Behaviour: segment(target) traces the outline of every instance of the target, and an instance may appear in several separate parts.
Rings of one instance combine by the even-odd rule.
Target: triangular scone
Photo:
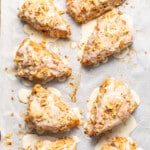
[[[121,5],[125,0],[66,0],[67,2],[67,10],[70,15],[78,22],[81,23],[85,23],[102,15],[106,12],[117,6]]]
[[[16,56],[14,60],[17,65],[17,76],[22,77],[29,80],[38,82],[42,82],[44,83],[49,81],[54,78],[67,77],[71,75],[71,68],[70,68],[64,64],[57,54],[51,51],[48,51],[44,45],[40,44],[34,42],[29,39],[24,39],[21,43],[16,53]]]
[[[49,37],[58,38],[66,38],[71,35],[70,27],[63,18],[62,18],[60,13],[54,5],[53,2],[53,0],[25,0],[25,2],[19,10],[19,11],[18,15],[21,20],[26,22],[36,29],[36,30],[40,31],[45,34],[51,36]]]
[[[116,137],[114,138],[107,144],[106,144],[103,146],[102,147],[100,150],[138,150],[136,142],[135,142],[130,138],[120,137]]]
[[[76,150],[76,146],[77,142],[76,139],[72,138],[63,138],[65,139],[61,139],[54,141],[47,140],[39,141],[36,142],[24,149],[25,150]]]
[[[123,50],[132,45],[133,39],[132,33],[131,33],[129,25],[125,16],[119,10],[115,9],[111,11],[100,17],[97,21],[97,23],[93,32],[90,37],[89,37],[87,42],[83,48],[83,52],[81,57],[80,55],[80,60],[81,64],[86,65],[91,65],[96,64],[103,61],[109,56],[113,54],[118,53]]]
[[[65,103],[61,101],[59,92],[56,92],[56,90],[48,89],[43,88],[43,87],[38,84],[36,85],[35,85],[30,96],[29,97],[28,112],[26,121],[30,129],[36,129],[36,130],[41,132],[48,131],[53,133],[60,132],[68,131],[71,128],[80,126],[80,121],[81,117],[80,112],[78,108],[69,108]]]
[[[85,133],[89,135],[90,136],[98,135],[106,131],[110,130],[114,127],[118,125],[125,119],[129,117],[131,113],[135,112],[134,111],[137,107],[139,103],[139,98],[135,93],[135,92],[128,87],[124,82],[117,80],[113,78],[109,78],[104,81],[104,82],[100,87],[94,90],[90,98],[89,97],[88,109],[89,113],[88,114],[88,122],[85,126]]]

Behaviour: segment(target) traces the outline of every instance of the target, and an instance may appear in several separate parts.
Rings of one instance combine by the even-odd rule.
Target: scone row
[[[61,139],[57,139],[52,141],[50,140],[38,140],[30,144],[26,147],[25,146],[24,150],[76,150],[77,146],[77,142],[78,142],[76,138],[65,138]],[[109,139],[107,143],[103,145],[102,146],[99,150],[140,150],[140,148],[138,148],[136,142],[131,139],[132,138],[120,137],[118,136],[111,139]]]
[[[133,37],[128,25],[121,12],[117,10],[114,10],[107,13],[100,18],[98,19],[97,24],[94,31],[90,37],[89,36],[88,42],[84,44],[84,46],[82,49],[82,55],[79,56],[79,59],[82,65],[93,65],[101,62],[111,55],[118,53],[124,50],[130,46],[131,46],[133,41]],[[49,51],[44,44],[40,44],[33,41],[28,38],[21,42],[17,51],[16,56],[14,60],[17,65],[17,76],[25,78],[32,81],[39,82],[47,82],[54,78],[58,78],[67,77],[71,75],[71,68],[69,67],[65,64],[63,62],[58,55],[56,55],[53,51]]]
[[[122,12],[117,9],[114,9],[106,13],[97,19],[97,22],[93,32],[88,38],[88,40],[86,43],[82,43],[83,45],[80,50],[78,59],[82,65],[94,65],[103,62],[107,58],[112,55],[118,53],[120,53],[128,48],[132,45],[133,41],[133,36],[129,25],[128,20]],[[64,32],[68,33],[69,36],[70,32],[70,28],[58,13],[57,10],[51,1],[47,0],[41,0],[37,2],[35,1],[37,0],[27,0],[23,5],[20,10],[18,15],[20,18],[28,23],[36,29],[42,32],[43,32],[51,37],[63,37],[65,38]],[[54,22],[59,22],[57,23],[52,23]],[[64,27],[64,29],[61,28]]]
[[[119,125],[133,113],[139,104],[139,98],[135,92],[129,88],[127,84],[119,80],[112,78],[107,78],[101,85],[92,92],[92,94],[88,100],[87,107],[88,105],[88,121],[85,125],[85,133],[92,137],[93,136],[101,134]],[[30,129],[34,129],[38,132],[50,132],[54,133],[63,132],[67,131],[74,127],[80,127],[82,123],[81,111],[77,108],[71,108],[61,100],[61,96],[60,92],[56,89],[57,90],[43,88],[40,84],[36,84],[32,89],[32,91],[28,98],[28,103],[26,123]]]
[[[26,0],[23,4],[19,9],[18,17],[23,21],[27,22],[29,24],[34,28],[39,31],[51,37],[60,38],[66,38],[70,36],[71,35],[70,26],[61,16],[63,11],[59,11],[54,4],[53,0]],[[91,20],[100,16],[106,12],[119,5],[123,3],[125,1],[123,0],[112,0],[114,1],[107,0],[103,1],[103,0],[98,1],[96,0],[92,0],[88,1],[84,0],[67,0],[66,2],[67,8],[67,12],[78,22],[83,23]]]
[[[29,147],[24,148],[24,150],[76,150],[76,145],[78,141],[74,138],[63,138],[65,139],[60,139],[52,141],[48,140],[39,140],[35,142],[28,146]],[[108,143],[103,145],[99,150],[140,150],[140,148],[138,148],[136,142],[134,141],[130,138],[122,137],[117,137],[119,136],[115,137],[111,139],[109,139]]]
[[[88,104],[89,113],[88,116],[88,122],[84,124],[85,129],[85,133],[92,137],[92,136],[99,135],[103,133],[112,129],[120,124],[126,119],[133,113],[139,104],[139,98],[134,91],[129,88],[127,84],[119,80],[112,78],[107,78],[97,89],[93,91],[89,99]],[[29,129],[34,130],[38,133],[40,132],[40,134],[46,132],[57,133],[69,131],[72,128],[77,127],[81,127],[82,123],[81,111],[77,108],[71,108],[61,100],[60,94],[58,90],[43,88],[41,85],[37,84],[33,88],[31,93],[28,98],[28,102],[26,122]],[[54,150],[58,148],[63,148],[64,144],[67,144],[67,149],[71,149],[68,144],[70,143],[74,143],[73,150],[75,150],[75,142],[71,137],[66,139],[61,139],[57,141],[53,142],[49,141],[39,141],[33,145],[29,146],[26,150],[33,150],[36,148],[40,150],[40,146],[47,149],[53,147]],[[130,144],[128,145],[132,147],[128,150],[136,150],[136,146],[135,142],[131,142],[124,138],[120,138],[116,137],[112,142],[117,144],[109,144],[104,146],[101,150],[105,150],[108,146],[111,150],[111,145],[117,147],[118,145],[118,150],[120,150],[118,144],[120,141],[120,145],[125,145]],[[57,147],[57,142],[62,144],[58,144]]]

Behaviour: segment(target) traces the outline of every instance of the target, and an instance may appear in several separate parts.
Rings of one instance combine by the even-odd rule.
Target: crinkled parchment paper
[[[115,77],[116,79],[120,79],[128,83],[131,88],[135,90],[140,97],[141,101],[140,105],[133,115],[137,122],[137,127],[130,135],[133,139],[137,141],[138,145],[145,150],[149,150],[150,132],[150,56],[150,0],[128,0],[128,6],[125,2],[120,9],[125,13],[130,15],[133,20],[133,27],[134,41],[133,48],[131,48],[125,57],[116,59],[112,58],[106,63],[96,67],[81,67],[77,59],[78,48],[75,46],[75,42],[79,42],[81,39],[81,26],[75,23],[69,15],[62,15],[71,25],[72,35],[69,40],[58,40],[55,42],[52,40],[48,47],[60,53],[62,58],[67,57],[69,65],[73,67],[73,73],[72,77],[64,82],[52,81],[45,85],[47,87],[54,87],[61,91],[63,97],[62,99],[68,104],[73,107],[78,107],[83,110],[83,115],[86,116],[87,111],[86,104],[86,100],[91,94],[93,89],[97,87],[106,77],[111,76]],[[13,60],[16,48],[23,39],[29,36],[23,32],[23,23],[21,23],[17,16],[17,9],[19,4],[19,0],[1,0],[1,38],[0,61],[0,119],[1,141],[0,150],[17,150],[20,146],[21,148],[23,133],[28,130],[26,129],[23,117],[26,110],[27,105],[19,102],[18,97],[18,91],[21,89],[31,89],[33,86],[25,86],[22,81],[16,78],[13,71],[14,65]],[[50,136],[56,137],[73,136],[78,136],[80,139],[77,149],[80,150],[90,150],[94,149],[101,137],[90,138],[83,133],[83,127],[79,129],[74,129],[67,133],[59,134],[51,134]],[[65,9],[65,0],[57,0],[56,3],[61,9]],[[72,92],[76,93],[74,100],[76,99],[76,103],[71,102]],[[78,89],[71,87],[72,84],[77,85]]]

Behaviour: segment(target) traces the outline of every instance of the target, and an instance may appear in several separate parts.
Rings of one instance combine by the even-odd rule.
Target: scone
[[[17,76],[22,77],[29,80],[37,82],[42,82],[44,83],[49,81],[54,78],[67,77],[71,75],[71,68],[65,65],[59,57],[58,55],[51,51],[48,51],[44,45],[42,44],[34,43],[36,42],[29,40],[31,39],[24,39],[21,43],[16,53],[16,56],[14,60],[17,66]]]
[[[129,88],[128,85],[121,81],[117,80],[113,78],[107,78],[104,82],[100,87],[95,89],[89,99],[88,106],[88,121],[85,126],[85,133],[89,135],[89,136],[93,136],[98,135],[109,130],[110,130],[121,123],[130,116],[130,114],[134,112],[137,107],[139,103],[139,98],[134,91]]]
[[[26,22],[32,26],[32,27],[41,32],[53,38],[65,38],[69,37],[71,33],[69,24],[61,17],[61,11],[57,10],[53,3],[53,0],[25,0],[25,2],[19,10],[18,16],[21,20]]]
[[[63,138],[65,139],[61,139],[54,141],[46,140],[42,141],[38,141],[35,143],[34,143],[23,150],[76,150],[76,146],[77,142],[74,138]]]
[[[65,103],[61,101],[59,92],[56,92],[56,90],[46,89],[41,86],[41,85],[38,84],[33,87],[31,95],[30,94],[29,99],[27,115],[26,121],[28,126],[30,129],[34,129],[38,132],[42,132],[46,131],[54,133],[58,132],[62,132],[70,130],[70,128],[77,127],[81,126],[80,125],[80,121],[81,117],[80,112],[78,108],[69,108]]]
[[[81,23],[85,23],[102,15],[106,12],[117,6],[121,5],[125,0],[66,0],[67,6],[67,11],[76,21],[77,22]]]
[[[135,142],[130,138],[120,137],[116,137],[114,138],[107,144],[106,144],[103,146],[102,147],[100,150],[138,150],[136,142]]]
[[[90,37],[89,37],[87,42],[83,48],[82,51],[82,55],[80,56],[79,57],[81,64],[86,65],[91,65],[99,63],[103,61],[109,56],[113,54],[118,53],[129,47],[132,44],[133,40],[133,36],[130,30],[130,28],[126,18],[124,14],[118,10],[117,9],[113,9],[113,10],[100,17],[97,21],[97,23],[93,32]]]

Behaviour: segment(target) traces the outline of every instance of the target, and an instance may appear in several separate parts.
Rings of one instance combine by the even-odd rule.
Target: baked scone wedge
[[[133,36],[130,30],[130,28],[127,17],[124,17],[127,15],[122,14],[122,12],[116,9],[112,9],[114,10],[108,12],[99,18],[98,17],[97,23],[93,32],[89,37],[87,43],[86,42],[82,50],[81,56],[79,56],[79,57],[81,64],[86,65],[93,65],[99,63],[103,61],[109,56],[113,54],[118,53],[124,50],[133,44]]]
[[[102,147],[100,150],[139,150],[135,141],[134,142],[131,138],[121,137],[116,137],[114,138],[108,143],[103,146]]]
[[[53,1],[54,0],[25,0],[25,1],[21,8],[19,9],[18,16],[22,21],[24,21],[29,24],[34,28],[39,31],[40,31],[46,35],[47,35],[53,38],[66,38],[70,36],[71,34],[70,27],[68,23],[63,19],[61,15],[61,11],[60,11],[54,6]]]
[[[65,65],[58,55],[57,55],[53,52],[46,49],[45,45],[41,44],[39,44],[27,38],[22,41],[16,53],[15,59],[14,60],[17,66],[17,76],[22,77],[31,81],[40,82],[46,83],[47,82],[54,78],[56,78],[67,77],[71,75],[71,68]]]
[[[67,11],[76,21],[77,22],[81,23],[85,23],[102,15],[106,12],[113,9],[113,8],[122,4],[125,0],[66,0],[67,7]]]
[[[46,89],[41,86],[41,85],[38,84],[33,87],[31,95],[29,96],[29,100],[27,112],[27,116],[26,120],[27,124],[30,129],[34,129],[38,132],[44,132],[46,131],[54,133],[59,132],[69,131],[70,129],[71,128],[80,126],[81,113],[78,108],[70,108],[60,99],[60,95],[58,91],[53,89]]]
[[[77,143],[76,139],[72,138],[65,138],[63,139],[59,139],[54,141],[46,140],[38,141],[34,143],[23,150],[76,150],[76,147]]]
[[[113,78],[107,78],[100,86],[100,87],[95,89],[89,99],[88,106],[88,121],[85,126],[85,134],[89,134],[87,135],[92,136],[98,135],[107,131],[122,123],[123,121],[129,117],[131,113],[133,113],[139,104],[139,98],[134,91],[129,88],[127,84],[119,80],[117,80]]]

